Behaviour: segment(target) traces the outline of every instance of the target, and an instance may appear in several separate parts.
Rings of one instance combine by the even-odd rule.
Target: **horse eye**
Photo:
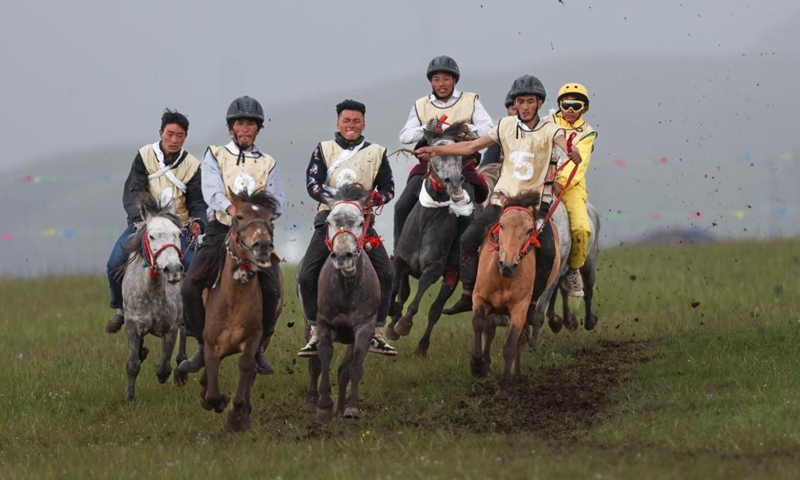
[[[152,235],[148,235],[148,238],[151,240],[155,240],[155,237]]]
[[[241,214],[237,214],[236,217],[236,219],[240,221],[243,220],[243,216]]]
[[[533,230],[532,228],[528,230],[526,235],[529,236],[533,234]]]

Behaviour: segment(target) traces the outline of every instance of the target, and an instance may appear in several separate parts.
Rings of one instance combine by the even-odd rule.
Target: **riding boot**
[[[444,315],[452,315],[465,312],[471,312],[473,308],[472,299],[472,293],[462,293],[462,295],[458,301],[449,308],[441,310]]]
[[[189,359],[182,361],[177,368],[179,372],[186,373],[196,373],[205,366],[204,357],[204,346],[201,342],[198,346],[198,349],[193,356]]]
[[[267,337],[262,343],[257,352],[255,357],[256,369],[257,374],[266,375],[274,374],[275,371],[273,365],[266,359],[265,354],[265,350],[270,343],[271,337]]]
[[[122,309],[117,309],[116,313],[110,318],[105,328],[105,332],[108,334],[113,334],[119,332],[122,327],[124,323],[124,314]]]

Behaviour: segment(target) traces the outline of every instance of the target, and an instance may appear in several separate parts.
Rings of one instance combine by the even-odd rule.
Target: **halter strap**
[[[180,260],[183,261],[184,253],[179,246],[172,243],[166,244],[161,247],[155,252],[152,251],[149,240],[148,231],[145,226],[142,239],[142,253],[144,258],[145,266],[150,268],[150,277],[153,281],[160,275],[156,266],[156,262],[159,255],[169,248],[174,248],[178,253]]]
[[[370,224],[371,215],[367,212],[363,212],[361,205],[352,201],[343,200],[335,203],[331,209],[331,212],[338,204],[348,204],[356,206],[365,216],[361,234],[360,236],[355,234],[352,230],[341,226],[333,235],[329,237],[326,232],[325,244],[329,251],[333,252],[333,243],[336,237],[341,234],[349,234],[354,238],[357,244],[357,251],[356,255],[360,255],[364,248],[367,238],[367,234]]]

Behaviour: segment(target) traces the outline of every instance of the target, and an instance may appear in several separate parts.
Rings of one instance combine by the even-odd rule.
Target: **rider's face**
[[[361,136],[365,126],[364,116],[360,111],[354,110],[343,110],[338,117],[337,124],[337,128],[339,132],[346,140],[351,141],[357,140]]]
[[[520,95],[515,98],[514,106],[517,110],[519,119],[525,123],[532,121],[536,117],[537,113],[543,102],[537,95]]]
[[[456,83],[454,77],[450,74],[441,72],[439,73],[435,73],[431,78],[431,86],[436,97],[443,100],[449,99],[452,95]]]
[[[241,149],[246,151],[251,150],[258,132],[258,125],[256,121],[251,119],[236,119],[229,131],[230,135]]]
[[[183,147],[187,134],[187,133],[180,125],[172,123],[173,124],[168,124],[159,132],[164,155],[173,155],[179,152]]]

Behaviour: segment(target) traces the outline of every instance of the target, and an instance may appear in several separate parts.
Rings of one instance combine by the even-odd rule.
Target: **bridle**
[[[518,253],[520,260],[530,252],[534,248],[540,248],[540,243],[537,238],[538,236],[539,230],[534,230],[522,246]],[[498,242],[500,230],[500,224],[499,222],[490,230],[487,240],[491,252],[499,250],[499,246]],[[503,209],[503,214],[511,210],[517,210],[525,212],[530,217],[532,224],[535,225],[535,221],[531,211],[527,208],[516,206],[510,206]]]
[[[183,261],[184,254],[180,247],[173,243],[166,244],[161,247],[155,252],[152,251],[149,240],[148,231],[145,226],[142,239],[142,254],[144,259],[144,263],[143,267],[148,267],[150,270],[150,276],[151,280],[157,279],[159,275],[159,271],[156,267],[156,262],[159,255],[169,248],[174,248],[178,253],[180,260]]]
[[[351,235],[355,240],[357,244],[357,249],[356,256],[359,256],[364,250],[365,243],[367,238],[367,233],[369,228],[371,215],[366,214],[365,217],[361,234],[357,235],[352,230],[345,227],[340,227],[332,236],[326,235],[325,244],[329,251],[333,252],[333,243],[337,236],[343,234]],[[355,206],[363,213],[364,213],[360,204],[352,201],[339,201],[334,204],[331,210],[340,204],[349,204]]]

